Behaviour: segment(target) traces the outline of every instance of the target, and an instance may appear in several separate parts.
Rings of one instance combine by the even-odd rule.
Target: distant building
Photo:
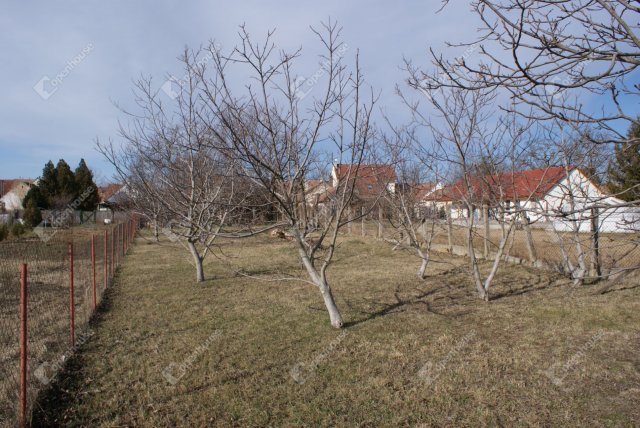
[[[26,195],[33,185],[35,180],[29,179],[21,179],[14,179],[0,180],[0,211],[5,212],[18,212],[24,210],[23,202]]]
[[[579,168],[559,166],[521,171],[512,171],[484,177],[470,177],[468,186],[462,178],[452,184],[426,194],[422,200],[422,204],[432,204],[435,208],[450,211],[452,219],[463,219],[471,217],[467,204],[472,205],[474,218],[480,218],[482,206],[488,206],[491,216],[498,220],[509,219],[512,214],[518,212],[526,214],[527,221],[547,223],[560,230],[567,230],[577,225],[580,230],[590,230],[591,207],[598,207],[598,219],[601,230],[615,232],[629,231],[634,223],[636,228],[640,219],[640,210],[635,207],[618,207],[625,203],[617,198],[610,196],[582,172]]]

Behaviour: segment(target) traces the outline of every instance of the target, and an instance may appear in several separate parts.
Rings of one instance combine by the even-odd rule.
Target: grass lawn
[[[66,372],[42,399],[34,420],[34,426],[322,426],[638,426],[640,422],[640,289],[637,277],[603,295],[592,294],[598,285],[575,289],[558,276],[512,265],[502,267],[489,304],[478,300],[465,272],[465,259],[438,255],[425,282],[414,277],[419,263],[411,255],[370,239],[345,238],[328,275],[347,326],[341,331],[331,328],[319,292],[305,281],[281,280],[284,276],[306,278],[290,244],[264,236],[256,239],[224,242],[221,248],[225,258],[212,258],[207,266],[208,281],[198,285],[185,249],[169,242],[155,243],[138,237],[92,326],[95,336],[68,362]]]

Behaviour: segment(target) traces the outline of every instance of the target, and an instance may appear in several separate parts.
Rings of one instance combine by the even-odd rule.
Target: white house
[[[623,200],[610,196],[591,180],[578,167],[549,167],[544,168],[504,173],[485,177],[471,177],[468,187],[462,179],[426,195],[423,203],[431,203],[435,208],[449,210],[453,219],[469,218],[468,201],[475,208],[474,215],[479,218],[481,212],[480,207],[484,205],[489,207],[492,217],[498,220],[509,218],[511,213],[524,211],[530,222],[537,226],[552,228],[559,230],[574,230],[577,226],[580,231],[590,231],[593,214],[597,213],[599,229],[604,232],[628,232],[640,230],[640,207],[626,207]]]
[[[23,203],[24,197],[33,185],[34,181],[30,179],[14,179],[10,180],[0,180],[0,210],[4,211],[13,212],[24,210]]]

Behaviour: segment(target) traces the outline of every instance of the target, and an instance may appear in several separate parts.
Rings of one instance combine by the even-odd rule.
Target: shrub
[[[8,237],[9,231],[8,227],[4,224],[0,224],[0,241],[2,241],[6,239]]]
[[[40,210],[33,199],[32,199],[27,202],[23,216],[24,221],[27,226],[33,228],[39,225],[42,220],[42,216]]]
[[[15,223],[11,228],[11,232],[12,236],[17,237],[18,237],[22,236],[25,232],[25,228],[22,224],[18,223]]]

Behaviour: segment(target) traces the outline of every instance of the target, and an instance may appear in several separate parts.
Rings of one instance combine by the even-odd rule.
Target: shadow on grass
[[[73,392],[82,390],[82,385],[86,383],[86,376],[83,372],[83,354],[87,343],[82,343],[69,357],[64,363],[60,371],[51,382],[38,393],[33,405],[31,427],[58,427],[69,422],[67,416],[70,405],[73,401]],[[118,292],[116,287],[118,275],[116,275],[114,284],[105,290],[102,299],[95,312],[90,319],[86,331],[91,331],[102,322],[105,315],[112,308],[114,295]]]
[[[388,315],[388,314],[401,312],[406,308],[416,305],[424,305],[427,311],[438,316],[449,317],[456,317],[464,315],[470,311],[459,312],[455,314],[447,313],[436,310],[436,306],[430,301],[426,299],[430,296],[433,296],[444,290],[449,290],[452,288],[447,283],[426,291],[418,289],[420,292],[419,294],[404,298],[400,296],[400,286],[397,286],[394,294],[395,302],[391,303],[368,302],[372,303],[382,305],[381,309],[371,312],[358,311],[367,315],[356,320],[346,322],[343,327],[350,327]],[[347,306],[353,310],[357,310],[348,301]]]

